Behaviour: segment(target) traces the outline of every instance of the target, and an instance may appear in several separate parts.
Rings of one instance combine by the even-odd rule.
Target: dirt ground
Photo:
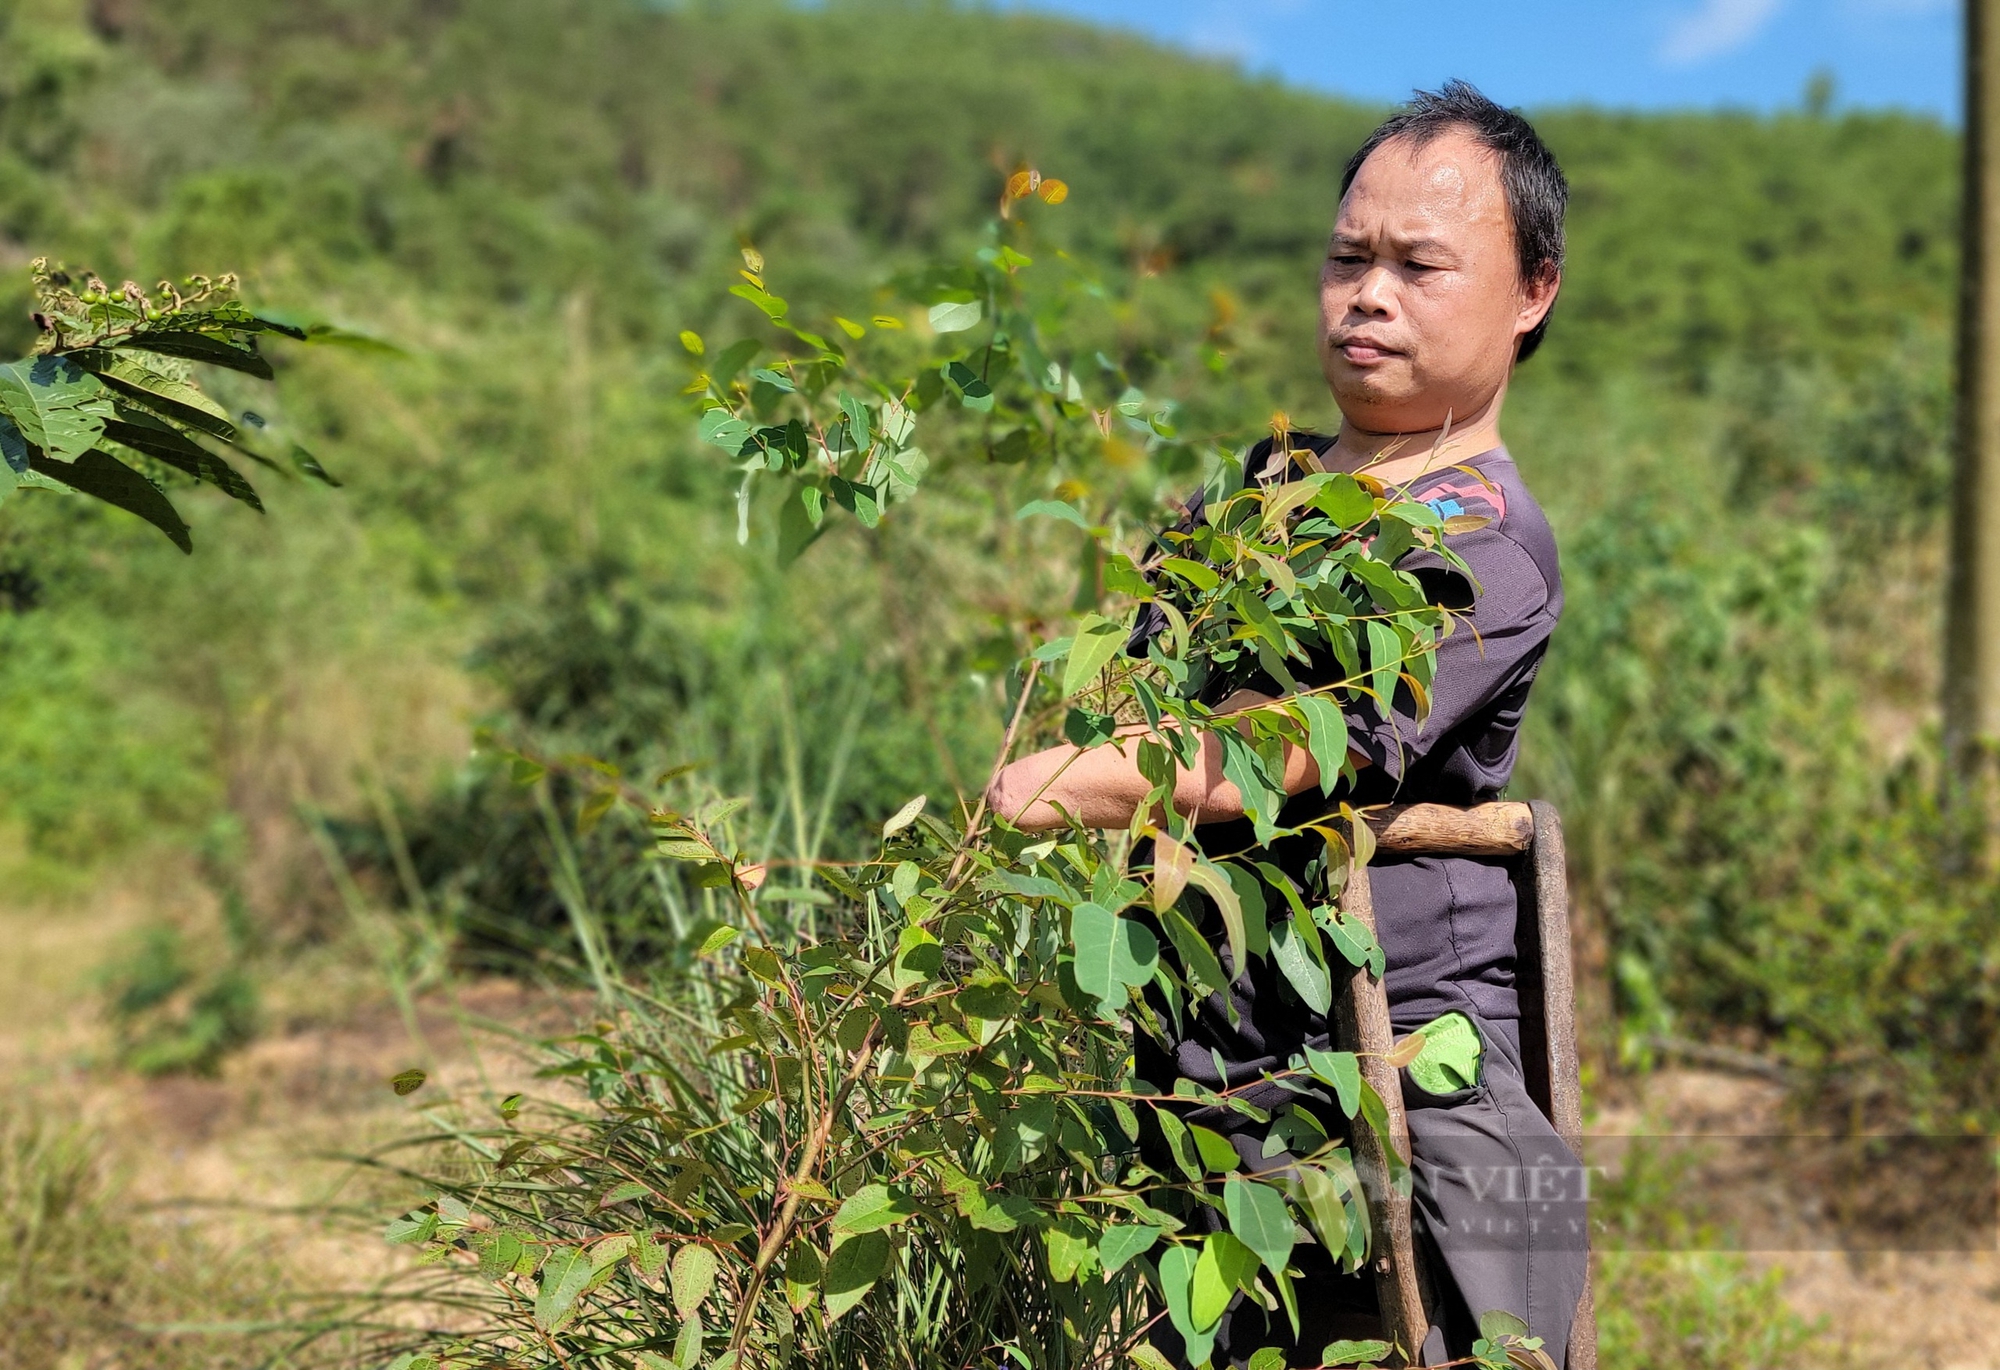
[[[1683,1184],[1711,1200],[1689,1208],[1715,1222],[1758,1268],[1781,1270],[1788,1302],[1806,1318],[1821,1321],[1836,1340],[1850,1347],[1895,1345],[1893,1362],[1865,1356],[1860,1363],[1945,1370],[2000,1370],[2000,1234],[1993,1225],[1993,1149],[1989,1138],[1949,1147],[1949,1159],[1983,1167],[1980,1175],[1942,1182],[1920,1174],[1857,1182],[1853,1173],[1826,1174],[1830,1146],[1796,1138],[1816,1130],[1787,1116],[1784,1087],[1774,1081],[1706,1070],[1671,1068],[1620,1090],[1614,1103],[1598,1107],[1587,1128],[1596,1138],[1659,1137],[1696,1160]],[[1895,1209],[1894,1221],[1840,1221],[1838,1195],[1860,1196],[1855,1205]],[[1927,1244],[1981,1249],[1934,1250],[1880,1249]],[[1611,1157],[1619,1148],[1600,1142]]]
[[[305,973],[266,1036],[231,1059],[219,1078],[144,1080],[108,1066],[91,974],[109,943],[158,903],[114,891],[58,909],[0,908],[0,1089],[56,1093],[101,1125],[138,1203],[184,1205],[224,1239],[268,1241],[281,1228],[294,1267],[324,1286],[352,1288],[385,1271],[395,1256],[387,1246],[295,1216],[296,1210],[345,1201],[386,1207],[392,1197],[337,1158],[421,1123],[422,1111],[453,1090],[522,1088],[529,1080],[507,1037],[566,1031],[573,1011],[507,981],[484,981],[422,999],[414,1036],[391,998],[376,990],[365,965],[335,961]],[[1789,1249],[1750,1252],[1753,1264],[1781,1269],[1788,1300],[1843,1342],[1898,1345],[1895,1364],[1957,1370],[2000,1370],[2000,1256],[1990,1214],[1982,1211],[1983,1251],[1843,1251],[1840,1226],[1816,1199],[1809,1172],[1719,1143],[1684,1178],[1695,1190],[1723,1196],[1706,1214]],[[1782,1088],[1769,1081],[1704,1070],[1668,1069],[1614,1090],[1592,1115],[1594,1137],[1774,1137],[1788,1132]],[[405,1100],[394,1095],[388,1078],[415,1065],[430,1071],[430,1083]]]

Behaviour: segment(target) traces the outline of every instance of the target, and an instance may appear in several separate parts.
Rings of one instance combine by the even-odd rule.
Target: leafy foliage
[[[1231,967],[1274,954],[1298,998],[1325,1011],[1335,970],[1382,972],[1373,938],[1335,906],[1365,828],[1343,803],[1305,826],[1280,826],[1285,745],[1326,756],[1329,795],[1348,766],[1343,704],[1403,687],[1424,696],[1436,642],[1453,621],[1396,562],[1419,544],[1453,559],[1438,516],[1370,477],[1316,471],[1239,489],[1242,456],[1216,453],[1208,517],[1165,535],[1165,557],[1059,504],[1091,537],[1126,608],[1119,621],[1092,612],[1022,661],[1013,726],[1097,736],[1125,712],[1144,719],[1125,738],[1154,789],[1119,840],[1074,829],[1042,841],[986,824],[979,806],[940,821],[918,797],[887,818],[873,858],[781,884],[742,853],[727,799],[681,813],[599,763],[585,820],[625,802],[646,812],[663,856],[724,897],[725,920],[690,929],[690,944],[723,972],[648,1002],[604,973],[586,918],[576,930],[614,1018],[578,1040],[545,1073],[582,1078],[592,1104],[561,1109],[538,1131],[517,1122],[464,1135],[473,1176],[391,1226],[389,1237],[500,1283],[489,1332],[459,1338],[437,1363],[476,1360],[499,1342],[535,1348],[536,1364],[618,1349],[678,1366],[812,1362],[1091,1365],[1144,1341],[1150,1282],[1198,1362],[1236,1292],[1297,1311],[1291,1255],[1303,1229],[1353,1271],[1367,1258],[1367,1203],[1349,1146],[1354,1126],[1381,1126],[1383,1106],[1346,1052],[1311,1052],[1273,1075],[1298,1101],[1269,1111],[1243,1097],[1252,1082],[1162,1097],[1132,1075],[1127,1030],[1163,1036],[1225,980],[1189,889],[1207,891],[1220,913]],[[1084,461],[1110,438],[1149,446],[1181,441],[1169,410],[1133,387],[1094,413],[1071,370],[1063,282],[1039,287],[1021,224],[958,267],[908,281],[930,338],[892,314],[808,325],[767,287],[762,256],[746,249],[741,295],[779,337],[774,359],[755,335],[715,357],[690,333],[701,432],[738,470],[738,537],[748,540],[756,481],[779,477],[774,555],[791,562],[838,516],[875,530],[915,496],[938,453],[1024,448],[1049,465]],[[1303,881],[1212,853],[1168,801],[1207,737],[1218,738],[1261,840],[1311,830],[1326,847]],[[1255,670],[1286,680],[1315,653],[1346,668],[1335,682],[1232,714],[1214,707]],[[1219,1107],[1270,1129],[1264,1152],[1298,1157],[1262,1170],[1184,1112]],[[1138,614],[1155,605],[1169,625],[1139,659],[1120,657]],[[1219,1210],[1223,1231],[1190,1228],[1192,1205]],[[544,763],[522,757],[518,778],[541,784]]]
[[[169,471],[213,486],[263,512],[256,490],[209,443],[275,470],[284,470],[237,426],[266,430],[268,423],[252,411],[233,417],[192,382],[189,363],[197,362],[272,380],[272,367],[257,349],[258,335],[273,332],[304,341],[314,335],[306,328],[253,314],[234,300],[236,277],[191,277],[186,294],[164,280],[150,295],[130,280],[114,291],[93,275],[78,284],[69,273],[38,258],[33,265],[39,339],[33,356],[0,367],[0,500],[21,486],[77,491],[137,515],[159,529],[186,554],[194,549],[188,527],[162,490]],[[293,443],[288,459],[300,471],[336,485],[310,453]]]

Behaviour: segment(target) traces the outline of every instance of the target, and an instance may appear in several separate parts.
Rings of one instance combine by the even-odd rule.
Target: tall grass
[[[35,1098],[15,1096],[0,1120],[0,1364],[20,1370],[229,1370],[261,1364],[266,1354],[249,1338],[226,1329],[231,1322],[268,1321],[278,1312],[276,1278],[262,1256],[231,1257],[190,1227],[133,1209],[98,1133]]]

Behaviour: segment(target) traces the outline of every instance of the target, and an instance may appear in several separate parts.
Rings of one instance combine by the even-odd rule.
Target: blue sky
[[[1367,0],[997,0],[1004,6],[1052,11],[1133,28],[1196,50],[1236,58],[1253,70],[1274,73],[1293,83],[1360,97],[1393,100],[1458,74],[1506,104],[1532,106],[1579,102],[1630,107],[1733,105],[1763,110],[1798,105],[1809,77],[1822,68],[1835,76],[1838,105],[1893,106],[1930,112],[1957,121],[1959,0]]]

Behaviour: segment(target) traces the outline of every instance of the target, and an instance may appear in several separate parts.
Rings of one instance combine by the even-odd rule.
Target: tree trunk
[[[1959,418],[1953,505],[1952,564],[1949,589],[1944,703],[1948,799],[1975,800],[1990,788],[1992,764],[2000,738],[2000,284],[1991,268],[2000,258],[2000,102],[1994,98],[1994,82],[2000,79],[2000,0],[1965,0],[1964,68],[1965,96],[1962,229],[1963,244],[1959,328]]]

